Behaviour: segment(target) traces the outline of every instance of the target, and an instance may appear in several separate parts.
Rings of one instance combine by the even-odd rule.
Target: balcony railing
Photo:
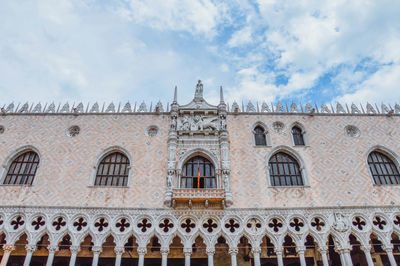
[[[172,199],[178,201],[190,201],[188,200],[195,201],[204,201],[208,200],[210,202],[220,202],[224,200],[225,198],[225,194],[223,189],[205,189],[201,188],[199,189],[173,189],[173,192]]]

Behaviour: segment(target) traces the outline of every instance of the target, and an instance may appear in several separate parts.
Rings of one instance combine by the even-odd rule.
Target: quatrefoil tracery
[[[120,232],[123,232],[130,227],[130,223],[129,223],[128,219],[124,218],[122,218],[115,224],[116,228],[118,228]]]
[[[315,228],[317,231],[321,231],[325,226],[325,222],[320,218],[319,217],[315,217],[315,219],[314,217],[311,223],[311,226]]]
[[[231,218],[231,220],[230,218],[226,224],[225,223],[225,228],[229,229],[230,232],[233,233],[240,227],[239,223],[234,220],[236,219]]]
[[[3,220],[1,216],[0,217],[0,227],[2,225],[4,221]]]
[[[300,218],[294,218],[289,224],[295,231],[299,232],[304,226],[304,224]]]
[[[396,216],[393,222],[394,222],[394,224],[400,227],[400,216],[398,215],[396,215]]]
[[[260,221],[256,218],[252,218],[250,219],[249,219],[246,225],[246,226],[250,231],[255,233],[256,232],[261,229],[262,225]]]
[[[375,216],[374,221],[373,219],[373,224],[378,228],[381,230],[385,230],[384,229],[387,223],[386,222],[383,218],[379,216]]]
[[[145,232],[152,227],[152,225],[147,218],[143,218],[141,222],[137,224],[137,227],[141,229],[141,233],[142,232],[144,233]]]
[[[203,222],[203,228],[204,228],[208,231],[206,232],[212,233],[214,230],[215,229],[218,227],[217,223],[215,223],[212,219],[208,219],[204,224]]]
[[[56,231],[59,231],[61,228],[66,226],[66,223],[63,217],[61,216],[59,217],[58,217],[54,220],[52,224]]]
[[[181,228],[185,229],[186,234],[187,233],[190,233],[192,229],[194,229],[196,225],[195,225],[190,218],[188,218],[181,224]]]
[[[32,221],[31,225],[33,226],[34,230],[39,230],[40,228],[41,227],[45,225],[45,221],[43,217],[42,216],[38,216],[35,220]]]
[[[77,219],[73,224],[73,225],[77,231],[80,231],[87,226],[87,221],[86,223],[85,218],[81,217]]]
[[[352,221],[353,226],[357,228],[359,230],[363,230],[366,225],[366,224],[365,220],[361,217],[357,216],[358,217],[354,217],[353,222]]]
[[[276,218],[272,218],[269,223],[268,226],[273,229],[273,231],[277,233],[278,231],[279,233],[280,228],[284,227],[283,226],[283,223],[279,220],[281,219]]]
[[[10,224],[11,224],[12,227],[13,225],[13,229],[16,230],[25,223],[22,217],[23,216],[18,216],[12,220]]]
[[[108,223],[105,218],[100,218],[99,220],[98,218],[98,222],[97,220],[94,225],[97,229],[100,233],[101,232],[108,227],[109,224]]]
[[[173,228],[174,226],[173,224],[169,219],[165,218],[159,225],[159,226],[162,230],[162,231],[166,233],[170,231],[169,230]]]

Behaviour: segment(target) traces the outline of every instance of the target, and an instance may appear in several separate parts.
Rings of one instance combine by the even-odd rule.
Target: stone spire
[[[197,102],[199,101],[203,101],[203,83],[202,85],[201,80],[198,80],[198,82],[196,86],[194,101]]]
[[[220,104],[223,104],[224,103],[223,90],[222,86],[220,86]]]
[[[174,93],[174,97],[173,104],[176,104],[177,102],[177,86],[175,86]]]

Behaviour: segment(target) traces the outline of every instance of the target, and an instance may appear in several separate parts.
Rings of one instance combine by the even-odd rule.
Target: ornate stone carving
[[[122,110],[123,113],[128,113],[132,112],[132,110],[131,105],[128,101],[124,106]]]
[[[335,213],[334,216],[335,221],[334,222],[332,228],[333,226],[333,229],[339,232],[344,232],[348,230],[349,229],[349,225],[345,217],[342,213]]]
[[[376,111],[370,103],[367,103],[366,109],[367,107],[367,113],[370,114],[376,114]]]
[[[321,113],[331,113],[331,112],[327,106],[326,104],[322,104],[321,107]]]
[[[189,116],[189,115],[182,116],[178,121],[178,131],[214,131],[219,130],[218,116],[206,116],[198,114],[197,114]]]
[[[268,103],[263,102],[261,108],[261,112],[270,112],[270,109],[268,105],[266,104]]]
[[[99,111],[99,106],[97,102],[95,103],[94,103],[89,112],[92,113],[98,113]]]
[[[110,104],[105,111],[107,113],[115,113],[115,105],[112,103],[110,103]]]

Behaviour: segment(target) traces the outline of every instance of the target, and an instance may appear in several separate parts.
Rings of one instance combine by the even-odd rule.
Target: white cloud
[[[248,44],[252,42],[252,34],[251,27],[247,26],[249,27],[244,27],[243,29],[236,31],[228,42],[227,45],[230,47],[237,47],[242,46]]]

